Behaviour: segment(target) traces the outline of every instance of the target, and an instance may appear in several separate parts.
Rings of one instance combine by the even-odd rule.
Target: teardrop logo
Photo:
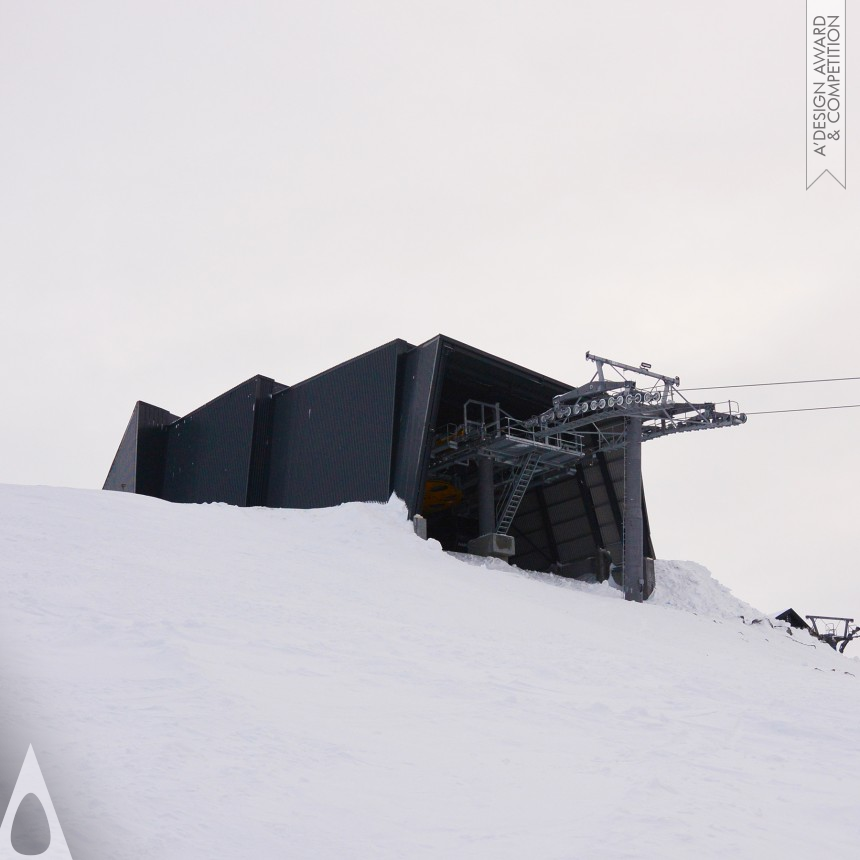
[[[15,849],[12,843],[12,829],[16,814],[23,799],[32,793],[39,800],[48,823],[50,838],[49,846],[36,856],[49,860],[72,860],[66,841],[35,754],[31,745],[28,750],[0,828],[0,860],[7,860],[35,855],[21,853]]]

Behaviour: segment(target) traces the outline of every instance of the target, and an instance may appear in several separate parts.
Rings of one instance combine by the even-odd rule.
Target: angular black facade
[[[219,501],[242,506],[252,504],[261,497],[254,483],[264,477],[251,461],[262,456],[258,450],[261,439],[264,445],[270,428],[264,425],[271,407],[273,380],[258,376],[238,386],[168,426],[165,463],[161,497],[176,502],[212,502]]]
[[[403,341],[394,341],[285,390],[272,399],[273,427],[267,506],[304,508],[332,506],[347,501],[387,500],[391,493],[391,473],[399,356],[410,347]]]
[[[180,419],[161,408],[139,401],[135,406],[103,488],[161,497],[162,493],[168,432],[164,429]]]
[[[572,388],[567,385],[441,335],[417,347],[398,339],[289,388],[261,375],[250,379],[182,418],[148,404],[137,403],[103,489],[141,493],[177,502],[208,502],[302,508],[323,507],[350,501],[385,501],[394,493],[405,501],[410,517],[422,511],[434,430],[462,421],[464,403],[469,400],[497,403],[509,414],[525,419],[546,409],[555,395]],[[590,557],[605,547],[620,564],[622,532],[623,451],[600,454],[579,466],[574,475],[528,489],[509,530],[517,542],[516,564],[535,570]],[[463,516],[455,509],[427,514],[429,533],[449,549],[461,549],[478,528],[467,504]],[[654,556],[646,518],[644,553]]]

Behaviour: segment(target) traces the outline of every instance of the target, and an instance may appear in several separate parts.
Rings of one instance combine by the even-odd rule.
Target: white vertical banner
[[[808,189],[828,172],[844,189],[846,185],[846,126],[845,109],[846,29],[845,0],[807,0],[806,9],[806,188]]]

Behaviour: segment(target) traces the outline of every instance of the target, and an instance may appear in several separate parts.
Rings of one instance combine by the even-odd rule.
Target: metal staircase
[[[516,468],[508,489],[499,504],[496,511],[496,534],[507,534],[521,502],[538,467],[542,456],[541,451],[531,451],[524,457]]]

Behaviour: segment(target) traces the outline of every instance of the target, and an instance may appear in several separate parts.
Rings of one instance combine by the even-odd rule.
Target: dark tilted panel
[[[441,338],[437,337],[429,342],[413,349],[400,357],[400,363],[398,384],[399,390],[396,440],[392,470],[392,489],[407,505],[410,517],[420,510],[423,500],[423,494],[426,472],[430,425],[434,416],[440,388],[438,383],[441,360]]]
[[[103,486],[105,490],[121,491],[133,493],[137,492],[136,472],[137,464],[137,444],[140,402],[135,406]]]
[[[775,616],[777,620],[786,622],[793,628],[805,630],[811,630],[810,626],[799,613],[792,608],[790,608]]]
[[[547,486],[533,488],[526,495],[512,525],[512,533],[517,540],[517,554],[513,562],[529,569],[546,570],[552,562],[567,562],[595,555],[598,549],[603,545],[602,536],[597,534],[578,480],[573,476],[555,482]]]
[[[410,347],[404,341],[395,341],[274,395],[272,443],[267,504],[274,507],[308,508],[329,506],[350,501],[386,501],[391,493],[390,480],[398,355]]]
[[[243,506],[247,504],[257,396],[265,379],[270,391],[273,381],[264,377],[256,377],[236,387],[169,426],[163,494],[163,498],[177,502],[223,502]]]
[[[268,378],[259,376],[256,379],[254,421],[249,468],[249,476],[246,502],[248,506],[265,506],[268,492],[268,479],[270,463],[273,403],[273,392],[276,387],[281,391],[287,388]]]
[[[168,411],[139,400],[135,407],[102,489],[142,494],[161,497],[166,443],[165,425],[179,419]]]

